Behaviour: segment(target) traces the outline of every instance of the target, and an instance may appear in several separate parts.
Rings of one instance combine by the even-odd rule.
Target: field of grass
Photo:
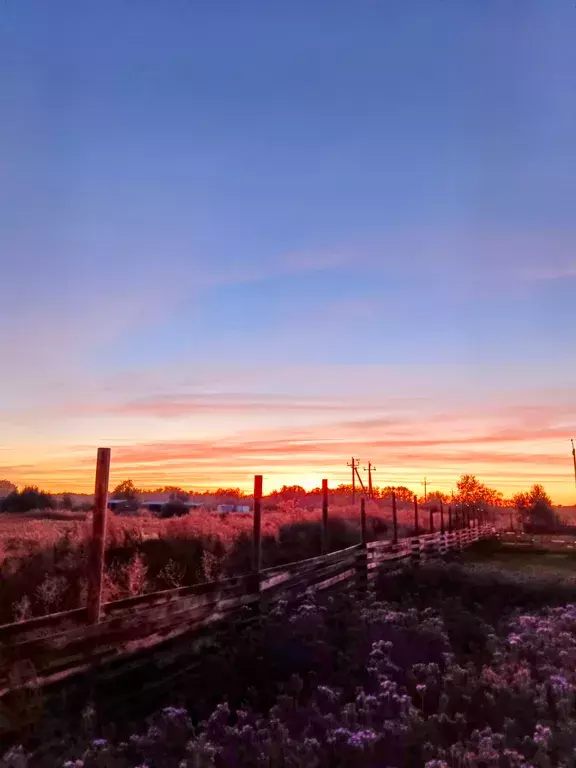
[[[221,514],[195,509],[183,518],[159,519],[149,514],[125,517],[110,513],[107,533],[104,600],[113,600],[152,591],[188,585],[248,571],[250,566],[253,518],[251,514]],[[0,515],[0,624],[75,608],[85,604],[87,544],[91,530],[91,514],[52,512],[48,516],[37,513]],[[321,509],[300,508],[295,502],[283,502],[277,511],[264,511],[262,521],[263,549],[263,567],[300,560],[318,555],[321,550]],[[360,535],[360,505],[334,504],[330,505],[330,546],[332,550],[341,549],[358,542]],[[372,540],[392,537],[392,509],[387,501],[367,503],[368,538]],[[399,503],[398,508],[398,530],[400,538],[414,533],[414,514],[412,504]],[[505,510],[494,510],[495,525],[505,528],[510,515]],[[423,507],[420,511],[421,532],[429,531],[429,511]],[[439,528],[438,516],[434,525]]]
[[[361,596],[349,590],[322,597],[306,594],[294,605],[282,605],[244,630],[231,629],[211,651],[205,653],[200,668],[174,683],[154,714],[132,711],[115,713],[113,726],[103,715],[105,702],[93,701],[73,727],[45,720],[34,741],[11,750],[2,764],[8,768],[26,765],[26,751],[47,746],[50,728],[61,730],[51,749],[29,765],[81,768],[132,768],[145,765],[166,768],[391,768],[516,768],[573,766],[576,753],[576,583],[571,579],[537,577],[495,566],[483,544],[462,563],[428,565],[381,575],[373,591]]]
[[[164,520],[149,516],[127,517],[111,515],[107,531],[104,600],[108,601],[152,591],[189,585],[249,571],[251,566],[253,518],[251,514],[218,514],[197,510],[184,517]],[[0,624],[75,608],[85,604],[87,556],[91,527],[90,514],[83,520],[57,520],[5,514],[0,517]],[[264,512],[262,519],[262,561],[264,567],[315,557],[321,550],[321,510],[302,509],[287,503],[280,511]],[[329,514],[329,543],[332,550],[342,549],[360,540],[360,516],[358,507],[334,505]],[[367,505],[368,536],[373,540],[391,535],[391,510]],[[399,522],[399,536],[410,532],[405,523]]]
[[[465,562],[482,564],[512,572],[517,572],[533,576],[546,575],[559,575],[576,579],[576,552],[552,545],[546,545],[546,537],[542,537],[545,543],[527,547],[520,547],[510,544],[487,541],[483,542],[471,551],[463,553],[462,557]]]

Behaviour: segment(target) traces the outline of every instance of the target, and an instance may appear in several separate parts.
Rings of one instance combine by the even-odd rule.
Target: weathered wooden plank
[[[207,606],[189,611],[183,611],[175,622],[165,620],[143,627],[135,626],[127,630],[108,633],[99,645],[94,639],[84,644],[80,641],[67,649],[66,653],[47,654],[32,660],[41,684],[48,680],[55,681],[73,674],[78,674],[90,667],[128,658],[139,651],[156,646],[187,633],[224,619],[258,599],[256,595],[250,595],[230,601],[227,605]],[[11,687],[8,675],[10,667],[2,669],[0,688],[0,696],[4,695]]]
[[[226,589],[242,585],[250,589],[254,579],[254,574],[246,574],[216,581],[199,583],[195,585],[150,593],[106,603],[103,606],[103,614],[108,617],[135,609],[139,611],[152,606],[176,602],[185,597],[196,595],[216,594]]]
[[[276,585],[270,587],[263,585],[261,589],[261,594],[268,600],[270,594],[296,593],[304,591],[308,588],[321,581],[348,569],[356,563],[355,556],[353,555],[344,560],[329,565],[325,565],[303,575],[297,574],[290,578]]]
[[[43,687],[53,685],[71,677],[86,674],[95,664],[104,665],[133,658],[135,654],[158,648],[165,644],[191,632],[196,633],[212,624],[241,618],[245,607],[228,609],[224,611],[213,611],[203,618],[187,621],[181,621],[175,626],[162,633],[148,635],[137,641],[128,642],[121,645],[115,644],[112,648],[102,649],[102,652],[92,654],[87,660],[78,659],[60,667],[55,666],[41,672],[38,676],[38,684]],[[5,686],[4,679],[0,685],[0,698],[11,692],[14,688]],[[250,596],[252,600],[257,598]]]
[[[38,617],[20,622],[0,625],[0,642],[1,646],[14,642],[16,638],[47,630],[52,631],[69,624],[77,625],[86,623],[87,617],[87,612],[85,607],[64,612]]]
[[[367,542],[366,547],[368,551],[372,550],[381,549],[391,548],[396,545],[394,545],[393,541],[389,540],[379,540],[375,541]]]
[[[352,568],[344,571],[330,578],[315,585],[314,589],[317,591],[323,591],[331,588],[337,584],[341,584],[343,582],[351,582],[355,577],[356,573],[356,569]]]
[[[140,638],[155,631],[160,627],[169,626],[187,617],[203,616],[215,610],[238,605],[245,601],[250,602],[257,594],[244,592],[242,585],[224,591],[218,596],[211,595],[195,596],[176,602],[151,608],[138,614],[119,616],[95,625],[87,626],[49,636],[27,640],[3,648],[0,673],[16,660],[23,659],[30,659],[41,668],[51,663],[56,655],[62,660],[78,655],[95,654],[100,646]]]
[[[305,590],[307,585],[312,585],[323,578],[356,565],[355,555],[351,555],[344,560],[326,565],[318,566],[314,571],[310,571],[304,574],[292,574],[278,582],[267,582],[262,584],[261,589],[261,594],[267,597],[271,594],[297,590]]]
[[[357,549],[352,552],[346,554],[346,556],[324,562],[312,562],[307,561],[306,569],[292,569],[288,567],[286,570],[266,575],[261,574],[260,591],[265,592],[271,589],[279,586],[292,580],[300,580],[308,578],[313,578],[316,573],[327,567],[331,567],[338,566],[343,567],[354,563],[357,556]]]
[[[333,561],[345,558],[350,553],[357,551],[362,547],[359,543],[346,548],[312,558],[292,563],[274,566],[265,569],[260,572],[261,578],[265,578],[270,574],[274,574],[281,571],[298,569],[301,570],[308,566],[316,566],[314,565],[329,563]]]
[[[375,564],[396,561],[407,561],[410,557],[410,552],[402,551],[375,555],[371,557],[368,557],[368,564]]]

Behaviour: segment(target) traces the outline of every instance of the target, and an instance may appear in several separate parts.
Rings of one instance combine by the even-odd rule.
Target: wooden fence
[[[468,546],[479,539],[494,535],[493,526],[466,519],[467,526],[452,531],[452,519],[446,532],[443,520],[439,532],[398,540],[396,525],[392,541],[367,541],[365,499],[360,500],[361,539],[359,543],[340,551],[328,552],[328,484],[324,481],[322,555],[310,559],[264,569],[260,565],[262,476],[255,477],[254,528],[254,552],[252,572],[226,579],[147,594],[106,603],[100,601],[106,524],[108,475],[110,452],[101,448],[98,453],[94,530],[89,567],[88,601],[86,606],[79,609],[0,626],[0,704],[22,689],[32,685],[40,689],[112,663],[128,660],[137,653],[157,648],[181,636],[202,631],[223,620],[232,621],[265,611],[278,600],[292,598],[308,589],[323,590],[344,586],[364,590],[374,580],[379,569],[399,566],[403,562],[419,563]]]

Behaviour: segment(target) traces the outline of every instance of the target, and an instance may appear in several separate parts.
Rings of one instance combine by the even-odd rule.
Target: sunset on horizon
[[[563,0],[4,0],[0,13],[0,768],[576,768],[576,5]]]
[[[405,485],[420,494],[425,476],[432,488],[448,493],[467,471],[508,497],[538,481],[562,505],[576,502],[570,439],[576,436],[574,328],[576,317],[575,217],[574,13],[570,3],[337,2],[328,4],[206,3],[104,3],[83,7],[63,0],[55,4],[7,3],[2,11],[0,81],[11,111],[0,127],[2,299],[0,305],[2,345],[0,478],[52,492],[93,492],[96,447],[112,448],[111,483],[131,478],[141,488],[176,485],[192,490],[251,486],[256,472],[264,475],[265,489],[349,482],[350,457],[375,464],[377,485]]]

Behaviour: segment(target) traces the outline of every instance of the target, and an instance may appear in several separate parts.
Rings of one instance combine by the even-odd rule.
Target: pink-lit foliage
[[[253,526],[253,514],[235,513],[216,513],[200,509],[180,518],[162,519],[149,515],[124,517],[110,514],[107,527],[104,600],[109,601],[154,590],[178,587],[247,571],[250,567]],[[84,521],[16,519],[14,515],[0,524],[0,540],[2,544],[0,570],[3,586],[0,596],[0,622],[7,622],[79,607],[86,599],[86,561],[92,521],[89,513]],[[280,501],[275,511],[264,511],[262,516],[263,562],[265,567],[315,556],[320,553],[321,531],[321,510],[300,507],[293,501]],[[330,544],[333,550],[352,545],[360,540],[360,505],[331,506],[329,520]],[[367,527],[369,539],[379,539],[391,535],[391,509],[369,502],[367,506]],[[409,533],[406,522],[399,522],[399,536]]]
[[[250,513],[218,513],[198,508],[179,518],[161,519],[150,514],[123,516],[110,513],[107,526],[104,601],[110,601],[146,592],[192,584],[248,571],[250,564],[254,515]],[[26,619],[38,615],[76,608],[84,604],[86,595],[86,553],[92,525],[91,512],[82,520],[41,520],[15,516],[3,516],[0,522],[0,576],[4,585],[0,595],[0,623]],[[264,509],[262,517],[263,567],[314,557],[321,552],[321,509],[302,506],[294,499],[279,500],[275,510]],[[329,541],[331,550],[341,549],[360,541],[360,504],[330,504],[329,513]],[[367,534],[369,540],[391,538],[393,533],[391,500],[377,499],[366,502]],[[411,502],[399,502],[397,506],[398,537],[414,535],[414,508]],[[439,507],[435,504],[419,508],[420,533],[428,532],[430,523],[430,506],[434,510],[434,530],[440,529]],[[498,527],[506,527],[510,516],[499,508],[497,521]],[[448,512],[445,508],[444,523],[448,526]]]

